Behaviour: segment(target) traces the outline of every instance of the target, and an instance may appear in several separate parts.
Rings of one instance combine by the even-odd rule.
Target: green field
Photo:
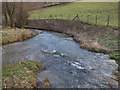
[[[87,22],[87,16],[89,15],[88,19],[88,23],[93,24],[95,24],[96,16],[97,14],[98,20],[98,25],[101,25],[106,26],[107,22],[107,18],[109,14],[110,18],[110,23],[109,25],[113,27],[117,27],[118,25],[118,3],[116,2],[103,2],[99,3],[95,2],[78,2],[74,3],[70,3],[57,6],[50,7],[42,9],[36,10],[31,11],[30,14],[30,18],[28,19],[40,19],[38,18],[44,19],[48,17],[50,16],[48,15],[52,15],[55,19],[55,15],[58,19],[64,19],[71,20],[78,14],[80,19],[78,19],[84,22]]]

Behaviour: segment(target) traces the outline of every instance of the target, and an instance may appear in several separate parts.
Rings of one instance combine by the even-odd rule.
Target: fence
[[[78,14],[74,16],[69,14],[68,15],[64,15],[60,14],[62,15],[51,15],[42,17],[38,16],[40,17],[34,17],[34,19],[44,19],[48,20],[52,19],[59,20],[65,20],[78,21],[90,24],[99,25],[110,27],[116,28],[118,26],[112,25],[110,25],[110,21],[111,23],[112,21],[110,17],[110,15],[109,15],[105,17],[103,17],[96,15],[92,16],[94,15],[78,15]]]

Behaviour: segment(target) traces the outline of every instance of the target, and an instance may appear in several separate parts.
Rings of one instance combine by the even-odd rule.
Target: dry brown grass
[[[2,40],[1,39],[0,41],[2,41],[2,46],[3,45],[16,42],[25,40],[35,36],[39,34],[39,32],[37,31],[32,31],[24,29],[20,29],[16,28],[16,29],[7,28],[3,28],[1,32],[0,30],[0,32],[2,35]]]

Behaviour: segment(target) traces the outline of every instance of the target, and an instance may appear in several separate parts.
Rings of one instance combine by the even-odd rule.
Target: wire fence
[[[105,17],[100,16],[96,15],[92,16],[94,15],[80,15],[78,14],[74,16],[69,14],[68,15],[64,15],[60,14],[62,15],[51,15],[42,17],[38,16],[40,17],[34,17],[34,19],[41,19],[52,20],[50,19],[54,20],[52,19],[57,20],[67,20],[74,21],[78,21],[90,24],[98,25],[102,25],[103,26],[116,28],[118,26],[114,25],[110,25],[112,24],[112,20],[110,19],[113,18],[109,16],[111,15],[109,15]]]

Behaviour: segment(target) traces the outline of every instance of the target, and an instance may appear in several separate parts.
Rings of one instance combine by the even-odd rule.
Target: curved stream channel
[[[8,64],[16,63],[17,62],[26,60],[41,61],[44,68],[43,70],[38,72],[37,76],[38,80],[37,81],[39,86],[39,83],[44,81],[47,76],[49,78],[51,83],[51,87],[58,88],[71,88],[69,87],[76,88],[102,88],[117,87],[118,85],[117,81],[116,81],[110,77],[115,78],[117,77],[113,75],[113,70],[116,70],[117,72],[117,65],[115,62],[115,60],[111,60],[109,57],[109,55],[105,55],[100,53],[94,53],[80,48],[78,43],[77,43],[70,37],[64,34],[59,34],[61,33],[42,31],[40,29],[41,34],[38,35],[33,38],[30,39],[22,42],[18,42],[13,44],[5,45],[3,47],[3,65]]]

